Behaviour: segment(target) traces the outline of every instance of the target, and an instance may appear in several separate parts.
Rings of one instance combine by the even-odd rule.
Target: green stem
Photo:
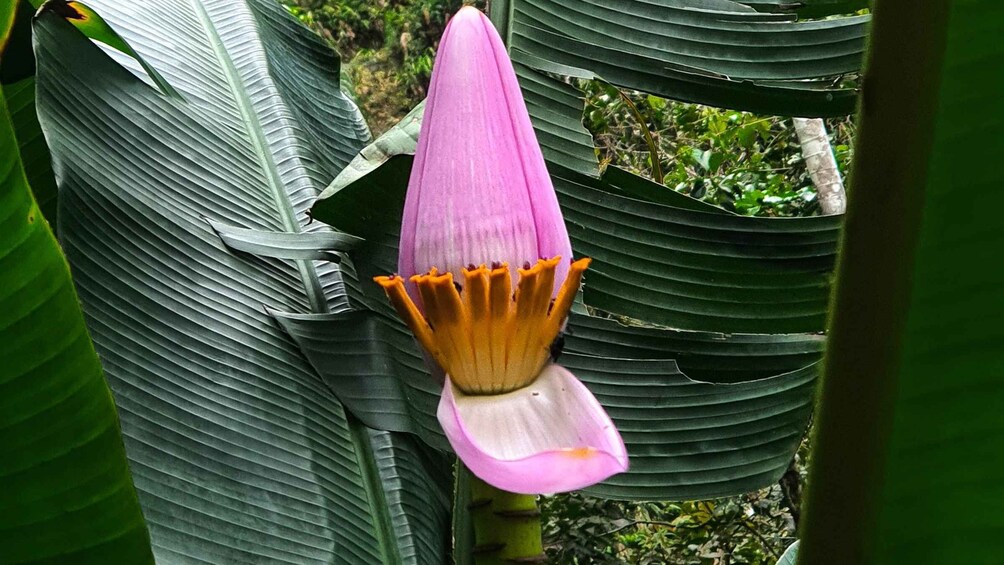
[[[524,495],[501,491],[474,476],[464,467],[461,471],[469,475],[470,495],[469,511],[474,531],[473,557],[475,565],[509,565],[523,563],[545,563],[541,534],[540,513],[535,495]]]
[[[664,175],[661,166],[659,151],[649,128],[647,120],[643,117],[639,109],[625,92],[616,87],[614,87],[636,120],[649,148],[654,180],[660,184],[664,184]]]

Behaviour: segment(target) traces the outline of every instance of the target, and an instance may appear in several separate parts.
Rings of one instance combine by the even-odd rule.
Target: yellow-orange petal
[[[463,285],[455,285],[452,272],[439,274],[437,270],[411,277],[421,301],[422,311],[411,300],[400,277],[378,277],[374,279],[384,288],[393,305],[423,346],[450,376],[452,382],[467,394],[499,394],[525,387],[536,379],[550,357],[550,345],[560,332],[589,261],[585,259],[572,263],[553,303],[556,268],[562,264],[559,256],[517,269],[518,281],[513,294],[509,266],[504,264],[489,269],[486,265],[461,270]]]

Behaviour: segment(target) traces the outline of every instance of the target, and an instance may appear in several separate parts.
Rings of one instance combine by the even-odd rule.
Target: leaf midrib
[[[214,24],[201,0],[193,0],[192,4],[205,30],[213,50],[221,66],[222,71],[246,129],[271,193],[284,229],[292,233],[301,233],[300,226],[272,155],[269,150],[264,131],[252,104],[245,91],[243,81]],[[293,260],[304,284],[305,293],[312,312],[325,313],[330,311],[316,269],[309,260]]]
[[[193,0],[193,4],[219,62],[229,88],[246,126],[255,152],[258,157],[285,230],[294,233],[301,233],[300,226],[272,155],[269,150],[263,129],[251,102],[246,93],[243,82],[211,18],[200,0]],[[370,443],[361,424],[347,414],[351,437],[359,458],[361,478],[373,512],[374,531],[383,560],[388,563],[400,562],[401,558],[396,545],[391,539],[394,528],[386,506],[386,501]],[[310,260],[294,260],[304,284],[311,311],[315,313],[328,313],[329,309],[316,269]]]

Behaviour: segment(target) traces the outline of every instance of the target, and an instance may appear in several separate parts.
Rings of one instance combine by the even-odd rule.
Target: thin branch
[[[778,554],[761,533],[750,525],[744,520],[739,520],[739,523],[745,528],[756,536],[760,540],[763,545],[771,554],[775,560],[780,559],[780,554]]]

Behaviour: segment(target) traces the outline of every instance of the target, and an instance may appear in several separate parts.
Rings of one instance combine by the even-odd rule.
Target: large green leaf
[[[843,17],[811,22],[788,21],[788,16],[760,13],[745,5],[725,0],[683,0],[656,2],[633,0],[562,2],[558,0],[511,0],[492,4],[492,19],[503,33],[511,53],[523,52],[544,60],[597,73],[617,85],[675,99],[772,114],[809,116],[842,115],[853,111],[856,95],[853,89],[842,88],[832,77],[859,71],[868,16]]]
[[[860,67],[867,17],[849,17],[810,22],[784,22],[755,13],[698,7],[687,1],[666,2],[662,5],[634,0],[581,0],[573,3],[556,0],[511,0],[513,13],[509,46],[534,53],[556,55],[566,51],[564,44],[550,44],[550,50],[531,48],[542,39],[537,34],[545,30],[554,32],[545,36],[548,40],[560,37],[572,39],[583,49],[574,55],[580,60],[598,62],[604,54],[616,52],[623,57],[616,62],[633,71],[661,73],[663,68],[633,65],[632,61],[657,60],[662,67],[689,68],[739,80],[797,80],[840,75],[857,71]]]
[[[151,86],[140,64],[117,52],[106,53],[50,11],[35,21],[39,116],[52,152],[59,189],[60,237],[73,271],[90,329],[118,403],[127,452],[158,561],[229,563],[442,563],[448,553],[448,468],[439,455],[411,438],[370,430],[352,418],[266,311],[321,312],[345,306],[341,279],[334,265],[304,256],[289,234],[331,234],[330,228],[306,218],[306,206],[369,137],[355,105],[339,91],[338,58],[276,3],[268,0],[131,1],[101,0],[92,4],[128,43],[181,94],[170,98]],[[352,239],[324,238],[336,247]],[[241,229],[267,232],[258,238]]]
[[[811,471],[799,562],[809,564],[1000,564],[1004,551],[1004,515],[999,510],[1004,501],[1004,411],[1004,325],[1004,269],[1000,268],[1004,233],[999,204],[1004,117],[1003,45],[996,33],[1004,19],[1004,4],[996,0],[922,2],[880,0],[875,7],[875,22],[862,107],[845,236],[842,248]]]
[[[31,189],[43,215],[55,229],[56,219],[57,188],[51,165],[50,154],[37,118],[35,106],[35,80],[33,76],[9,85],[4,85],[4,94],[19,147],[20,154]]]
[[[520,62],[539,63],[537,59],[527,56],[522,59],[514,55],[514,66],[517,70],[520,85],[529,112],[532,117],[535,132],[547,162],[590,176],[597,176],[599,172],[592,136],[582,125],[583,102],[580,91],[565,82],[546,73],[552,69],[544,67],[540,71]]]
[[[31,20],[35,10],[27,0],[14,0],[16,15],[11,36],[0,57],[0,80],[3,84],[4,94],[18,143],[23,166],[36,201],[44,216],[55,228],[56,200],[57,192],[48,150],[35,111],[35,68],[31,42]]]
[[[57,188],[51,164],[51,158],[36,114],[35,101],[35,59],[32,51],[31,22],[36,8],[27,0],[13,0],[16,5],[16,19],[10,40],[5,47],[3,60],[0,64],[0,78],[4,84],[6,100],[19,144],[22,161],[33,193],[45,218],[55,227],[57,223]],[[166,92],[175,93],[159,74],[90,8],[79,2],[64,2],[57,3],[65,16],[88,36],[133,57],[153,81]],[[42,0],[34,0],[35,5],[41,4]]]
[[[567,354],[560,360],[589,387],[614,420],[626,443],[631,461],[631,470],[586,489],[589,494],[625,499],[688,500],[722,497],[755,490],[775,482],[787,467],[808,423],[816,373],[815,365],[761,380],[724,385],[697,382],[680,373],[674,360],[619,359]]]
[[[67,264],[32,195],[19,156],[12,125],[0,88],[0,360],[0,445],[3,453],[0,468],[0,559],[4,563],[98,564],[103,563],[153,563],[150,540],[131,479],[112,398],[86,329]],[[0,11],[0,38],[5,37],[10,14],[6,7]]]
[[[328,385],[356,416],[371,427],[415,434],[429,445],[445,450],[450,449],[436,418],[436,411],[442,384],[436,383],[425,368],[422,356],[407,329],[392,318],[365,311],[350,311],[330,314],[299,314],[272,312],[277,321],[299,346]]]
[[[584,301],[600,309],[680,329],[727,332],[785,333],[821,331],[825,320],[830,274],[833,265],[840,222],[839,217],[813,217],[782,219],[745,217],[695,211],[640,200],[615,193],[617,188],[604,181],[556,170],[553,177],[575,252],[594,259],[585,279]]]

